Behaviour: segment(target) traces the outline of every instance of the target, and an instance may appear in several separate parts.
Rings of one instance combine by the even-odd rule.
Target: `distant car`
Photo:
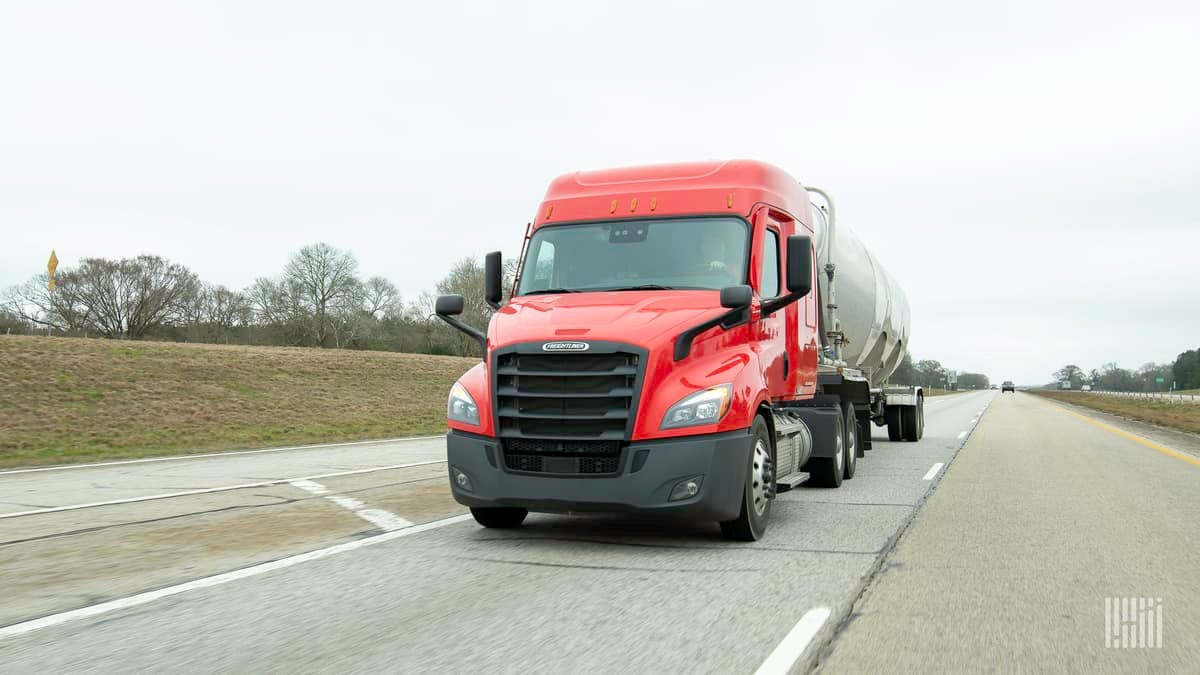
[[[1012,381],[1004,381],[1001,386],[1001,392],[1015,392],[1015,387]]]
[[[999,388],[998,385],[994,384],[991,384],[990,387],[991,390],[996,390]]]
[[[1081,391],[1086,391],[1084,392],[1091,391],[1091,388],[1092,389],[1090,385],[1085,384],[1081,386]]]

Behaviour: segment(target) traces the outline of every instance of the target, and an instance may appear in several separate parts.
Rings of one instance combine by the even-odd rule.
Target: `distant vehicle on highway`
[[[1091,391],[1092,389],[1093,388],[1089,385],[1085,384],[1081,386],[1081,391]]]
[[[990,387],[991,390],[996,390],[1000,387],[999,386],[995,384],[991,384]]]
[[[1004,381],[1001,388],[1002,393],[1007,392],[1015,392],[1015,384],[1011,381]]]
[[[717,521],[725,537],[749,542],[764,536],[775,494],[803,482],[833,488],[854,475],[857,460],[871,445],[870,423],[887,427],[889,440],[919,441],[923,434],[923,388],[883,386],[908,348],[909,316],[905,294],[851,231],[835,224],[833,203],[822,190],[803,186],[779,168],[761,162],[742,160],[633,167],[566,174],[553,181],[526,234],[511,300],[502,306],[502,257],[498,251],[485,256],[485,300],[495,311],[486,331],[463,323],[464,297],[444,294],[435,302],[438,317],[479,342],[485,358],[453,384],[448,403],[447,455],[453,496],[485,527],[519,527],[529,512],[631,512]]]

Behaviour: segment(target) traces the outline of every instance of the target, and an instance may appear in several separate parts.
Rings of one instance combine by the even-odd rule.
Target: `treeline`
[[[946,388],[949,370],[936,360],[920,360],[914,363],[910,353],[906,352],[900,364],[889,380],[891,384],[914,386],[922,386],[928,388]],[[987,389],[991,386],[988,376],[979,373],[959,372],[957,376],[957,384],[953,387],[960,390]]]
[[[1164,392],[1174,390],[1200,389],[1200,348],[1181,353],[1173,363],[1160,363],[1148,362],[1135,370],[1121,368],[1114,362],[1105,363],[1099,368],[1086,371],[1074,364],[1068,364],[1053,373],[1054,381],[1046,385],[1047,388],[1060,388],[1063,382],[1069,382],[1072,389],[1078,389],[1085,384],[1096,390],[1128,392]]]
[[[72,336],[400,351],[437,354],[476,355],[477,345],[432,316],[435,294],[427,293],[405,303],[394,284],[381,276],[362,278],[357,260],[351,253],[319,242],[295,252],[279,275],[257,279],[247,288],[238,290],[204,281],[184,265],[149,254],[126,259],[84,258],[77,267],[58,269],[53,290],[48,287],[49,275],[43,274],[0,294],[0,333],[44,333]],[[483,301],[483,268],[474,258],[463,258],[436,287],[436,293],[460,293],[469,299],[464,319],[484,326],[491,311]]]

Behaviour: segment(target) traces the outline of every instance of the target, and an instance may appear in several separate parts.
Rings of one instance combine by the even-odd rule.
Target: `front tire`
[[[489,528],[510,529],[520,527],[529,513],[525,508],[505,507],[471,507],[470,512],[479,525]]]
[[[723,537],[737,541],[758,541],[766,531],[770,515],[771,505],[775,492],[774,459],[774,446],[764,417],[756,416],[751,432],[752,444],[749,467],[744,487],[741,509],[738,517],[734,520],[720,522]]]

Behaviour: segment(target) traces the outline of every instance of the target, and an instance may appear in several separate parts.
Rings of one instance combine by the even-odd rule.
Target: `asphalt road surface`
[[[442,439],[336,446],[0,474],[0,672],[410,671],[577,672],[801,672],[817,665],[836,673],[891,668],[993,669],[1015,660],[1031,671],[1127,661],[1105,661],[1103,597],[1156,594],[1165,598],[1166,643],[1153,663],[1175,668],[1197,625],[1184,607],[1198,596],[1180,560],[1200,539],[1183,514],[1194,508],[1199,468],[1071,416],[1061,408],[1030,396],[976,392],[929,399],[925,440],[915,444],[887,442],[876,432],[875,445],[841,489],[798,488],[779,496],[767,538],[751,545],[724,542],[713,525],[617,518],[532,515],[520,531],[480,529],[448,495]],[[1057,657],[1008,639],[1038,631],[1043,642],[1065,645]],[[939,622],[915,639],[913,602]],[[963,556],[949,577],[940,560],[919,562],[923,555]],[[926,575],[891,591],[899,569]],[[1078,616],[1073,634],[1048,618],[1063,614]],[[998,551],[1017,534],[1021,550]],[[922,510],[948,464],[950,473]],[[960,496],[934,512],[944,494]],[[1032,610],[1028,597],[1049,592]],[[1122,493],[1110,502],[1101,488]]]

